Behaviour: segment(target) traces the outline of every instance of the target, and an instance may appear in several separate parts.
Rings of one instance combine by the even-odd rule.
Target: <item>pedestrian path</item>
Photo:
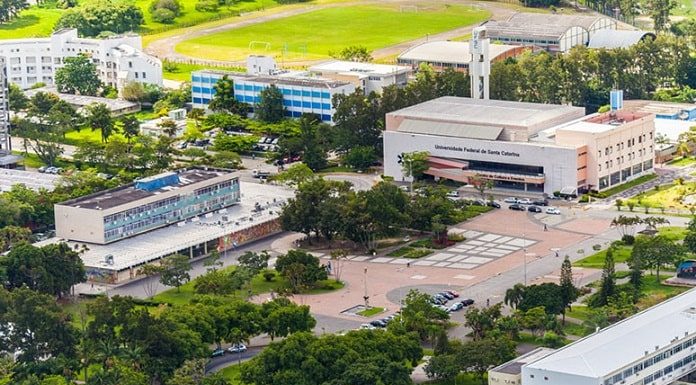
[[[507,236],[496,234],[455,228],[449,232],[463,236],[466,240],[422,258],[418,259],[413,259],[383,256],[366,256],[350,255],[346,258],[351,261],[403,265],[426,266],[470,270],[533,245],[538,242],[536,240]],[[317,252],[310,253],[322,259],[330,259],[329,254]]]

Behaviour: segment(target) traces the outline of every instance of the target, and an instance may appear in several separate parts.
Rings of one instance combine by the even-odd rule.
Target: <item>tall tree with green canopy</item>
[[[578,298],[579,293],[573,282],[572,266],[570,260],[568,256],[566,256],[563,262],[561,267],[560,284],[561,290],[562,302],[564,306],[562,313],[563,317],[563,323],[565,323],[565,318],[566,310],[570,309],[571,304]]]
[[[656,270],[656,281],[660,283],[660,271],[663,266],[673,264],[679,256],[683,254],[683,248],[661,234],[653,237],[641,236],[637,237],[632,250],[632,255],[640,259],[642,264]]]
[[[96,96],[103,85],[99,78],[96,66],[86,55],[81,54],[74,57],[66,57],[64,60],[64,65],[55,72],[55,83],[59,92],[92,96]]]
[[[605,306],[609,300],[616,292],[615,262],[613,256],[614,247],[609,247],[606,251],[601,280],[601,285],[596,297],[596,307]]]
[[[85,107],[86,113],[85,120],[85,124],[94,131],[100,131],[102,142],[107,142],[109,138],[113,133],[115,128],[114,121],[111,115],[111,112],[105,104],[101,103],[97,103]]]
[[[213,87],[215,92],[208,106],[209,109],[216,112],[225,112],[242,116],[242,117],[246,116],[248,109],[247,105],[237,100],[235,96],[233,80],[226,75],[217,81]]]
[[[259,103],[256,105],[254,110],[256,118],[267,123],[275,123],[279,122],[285,118],[285,112],[286,110],[283,104],[283,93],[273,84],[260,91],[259,95],[260,99]]]
[[[162,284],[169,286],[175,286],[178,293],[180,290],[180,286],[187,282],[191,279],[189,272],[192,268],[188,257],[180,254],[176,254],[166,258],[162,262],[162,270],[160,274],[160,280]]]

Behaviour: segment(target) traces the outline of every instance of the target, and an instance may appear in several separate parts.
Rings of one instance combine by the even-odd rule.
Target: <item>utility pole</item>
[[[364,270],[364,295],[363,297],[366,309],[367,308],[369,308],[369,298],[367,286],[367,267],[365,267]]]

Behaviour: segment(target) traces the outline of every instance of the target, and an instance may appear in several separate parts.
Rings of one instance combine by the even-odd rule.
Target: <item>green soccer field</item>
[[[7,23],[0,24],[0,39],[5,39],[28,38],[49,36],[62,11],[54,8],[41,8],[34,6],[20,12],[19,16]]]
[[[372,50],[423,37],[460,27],[474,24],[487,19],[490,15],[489,11],[463,6],[442,6],[425,4],[417,9],[397,6],[358,6],[330,8],[201,37],[186,41],[176,46],[177,52],[190,56],[210,59],[235,61],[244,59],[251,54],[261,54],[274,56],[281,61],[286,60],[320,59],[329,56],[329,51],[338,51],[347,46],[360,45]]]

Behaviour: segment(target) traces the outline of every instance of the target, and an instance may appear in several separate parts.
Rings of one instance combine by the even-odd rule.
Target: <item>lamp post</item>
[[[524,264],[524,285],[527,286],[527,258],[526,239],[524,232],[522,235],[523,239],[523,244]]]

